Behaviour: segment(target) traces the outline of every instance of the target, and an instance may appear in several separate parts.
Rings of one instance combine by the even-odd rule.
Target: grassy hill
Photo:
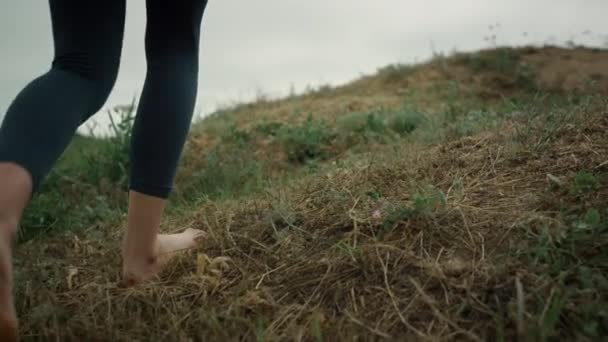
[[[263,99],[220,111],[193,125],[163,231],[199,228],[210,233],[203,247],[179,258],[167,269],[162,281],[129,289],[117,287],[121,264],[119,246],[125,215],[131,106],[118,108],[124,119],[116,125],[117,137],[105,140],[77,138],[26,213],[15,261],[17,306],[26,340],[188,341],[211,340],[225,341],[446,340],[597,340],[608,332],[608,51],[579,48],[502,48],[435,58],[421,65],[392,65],[343,86],[321,88],[280,100]]]

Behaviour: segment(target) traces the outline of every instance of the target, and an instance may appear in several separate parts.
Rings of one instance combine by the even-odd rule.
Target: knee
[[[119,58],[111,58],[107,56],[100,56],[92,57],[87,54],[79,53],[71,53],[58,56],[53,60],[53,69],[57,69],[69,72],[75,74],[84,79],[90,84],[91,95],[89,115],[99,110],[105,103],[113,88],[117,78],[119,67]]]

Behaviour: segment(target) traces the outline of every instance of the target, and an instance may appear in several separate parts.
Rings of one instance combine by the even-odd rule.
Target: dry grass
[[[118,249],[122,227],[97,227],[76,233],[63,233],[28,242],[18,247],[16,258],[16,296],[25,340],[124,341],[250,341],[499,340],[532,339],[589,340],[606,335],[608,280],[608,220],[608,102],[597,93],[578,102],[556,105],[541,97],[501,121],[497,127],[471,136],[446,135],[445,139],[431,145],[411,139],[388,145],[378,145],[355,155],[336,153],[318,172],[239,198],[207,201],[163,224],[164,230],[194,227],[210,233],[203,247],[177,259],[158,282],[127,289],[118,287],[120,261]],[[491,88],[491,70],[465,76],[466,62],[458,59],[430,63],[415,70],[392,68],[324,94],[311,94],[281,102],[245,106],[228,113],[245,130],[263,117],[283,122],[294,108],[303,108],[319,117],[335,117],[375,106],[394,107],[409,87],[433,90],[436,97],[446,100],[446,94],[431,85],[447,78],[460,81],[466,100],[481,96],[485,107],[499,102],[487,93],[502,92],[518,97],[518,87]],[[193,150],[201,152],[218,142],[198,132],[190,143]],[[600,223],[593,220],[593,208],[601,215]],[[401,79],[388,72],[403,72],[406,81]],[[434,103],[427,111],[447,106]],[[550,54],[544,55],[547,66],[552,64]],[[419,106],[430,100],[421,97]]]

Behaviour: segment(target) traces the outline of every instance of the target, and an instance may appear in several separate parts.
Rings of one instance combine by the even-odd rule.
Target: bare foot
[[[17,341],[17,330],[18,326],[17,319],[13,302],[12,291],[12,267],[10,230],[1,224],[0,225],[0,341],[5,341],[10,342]]]
[[[205,234],[203,231],[189,228],[181,233],[175,234],[157,234],[156,249],[155,255],[144,257],[139,256],[136,258],[125,257],[123,265],[123,280],[126,286],[132,286],[138,283],[155,278],[162,270],[165,265],[176,255],[176,252],[192,249],[198,246]]]

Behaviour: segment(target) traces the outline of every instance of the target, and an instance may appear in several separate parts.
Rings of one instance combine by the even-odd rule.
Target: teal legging
[[[17,96],[10,106],[0,130],[0,161],[17,163],[29,172],[34,182],[34,192],[38,191],[43,180],[70,142],[79,126],[102,107],[114,85],[119,68],[122,47],[126,7],[125,0],[49,0],[55,52],[50,70],[27,85]],[[146,0],[147,24],[145,40],[147,71],[144,87],[137,109],[130,151],[131,164],[129,189],[156,197],[167,198],[172,188],[176,170],[191,123],[197,91],[200,27],[207,0]]]

